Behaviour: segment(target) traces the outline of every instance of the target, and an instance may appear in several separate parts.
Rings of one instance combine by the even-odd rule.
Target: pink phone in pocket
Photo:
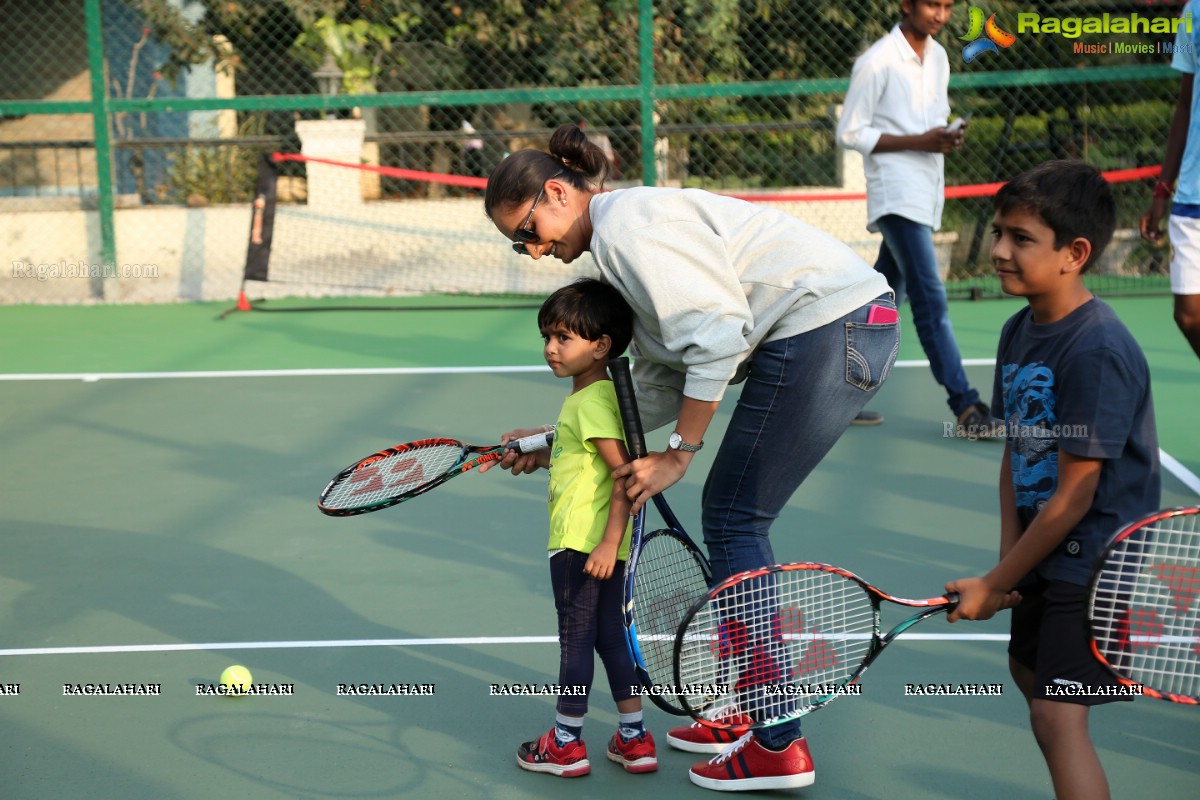
[[[890,324],[898,321],[898,313],[896,309],[884,306],[874,305],[869,308],[868,315],[867,324]]]

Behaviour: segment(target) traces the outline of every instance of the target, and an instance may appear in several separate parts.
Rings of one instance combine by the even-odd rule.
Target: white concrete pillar
[[[296,130],[301,142],[301,151],[304,156],[358,165],[362,162],[365,124],[361,119],[305,120],[296,122]],[[307,179],[308,207],[330,211],[363,205],[360,170],[309,162],[306,166]]]

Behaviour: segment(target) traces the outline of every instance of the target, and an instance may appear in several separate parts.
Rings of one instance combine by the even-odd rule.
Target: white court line
[[[977,358],[975,359],[962,359],[963,366],[984,366],[995,367],[995,358]],[[929,368],[929,360],[897,360],[894,365],[896,367],[920,367]]]
[[[304,377],[460,374],[550,373],[544,365],[519,366],[352,368],[258,370],[234,370],[155,372],[99,373],[18,373],[0,374],[0,381],[81,381],[90,383],[105,380],[138,380],[183,378]],[[1193,492],[1200,496],[1200,478],[1176,459],[1160,449],[1160,460],[1163,467]],[[929,368],[928,360],[898,360],[894,367],[909,368]],[[995,366],[993,359],[963,359],[964,366]]]
[[[295,641],[159,644],[0,649],[0,656],[31,656],[196,651],[386,647],[412,647],[456,645],[558,644],[558,638],[554,636],[518,636],[514,637],[476,637]],[[949,641],[1008,641],[1008,634],[911,633],[902,635],[902,640]]]
[[[205,379],[292,377],[366,376],[461,374],[550,373],[549,368],[544,365],[512,366],[416,367],[370,368],[340,368],[237,370],[85,373],[0,373],[0,381],[72,381],[95,382],[106,380]],[[894,367],[911,368],[928,368],[928,360],[898,360]],[[963,359],[964,366],[994,366],[994,359]]]
[[[1183,483],[1193,492],[1200,496],[1200,478],[1176,459],[1160,448],[1159,453],[1161,466],[1177,478]]]
[[[395,375],[458,374],[551,372],[546,365],[534,366],[443,367],[347,368],[312,369],[238,370],[155,372],[75,373],[21,373],[0,374],[0,381],[72,381],[95,382],[103,380],[134,380],[202,378],[211,379],[236,378],[348,376]]]

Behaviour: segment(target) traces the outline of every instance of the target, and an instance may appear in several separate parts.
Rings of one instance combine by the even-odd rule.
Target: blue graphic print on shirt
[[[1054,372],[1040,361],[1025,365],[1011,364],[1003,365],[1003,393],[1007,404],[1004,410],[1007,430],[1032,432],[1036,429],[1051,429],[1057,424]],[[1035,513],[1056,490],[1058,457],[1056,439],[1046,436],[1024,435],[1013,438],[1015,446],[1011,453],[1011,462],[1017,505],[1019,509]]]

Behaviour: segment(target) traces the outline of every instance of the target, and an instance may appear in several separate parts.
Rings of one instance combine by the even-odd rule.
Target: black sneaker
[[[861,426],[871,426],[878,425],[883,423],[883,416],[880,412],[864,410],[859,412],[851,422],[852,425]]]
[[[983,403],[976,403],[959,414],[955,430],[955,436],[972,440],[1002,438],[1003,434],[1003,425],[991,415],[989,407]]]

